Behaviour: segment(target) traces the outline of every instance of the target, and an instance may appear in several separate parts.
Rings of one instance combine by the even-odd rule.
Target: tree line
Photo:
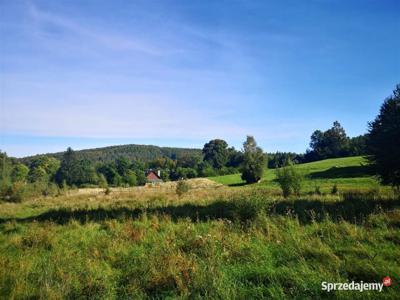
[[[218,139],[212,140],[205,144],[201,153],[192,153],[173,159],[169,157],[158,157],[148,162],[129,159],[125,156],[120,156],[113,161],[93,163],[90,159],[84,158],[75,151],[69,148],[65,151],[60,159],[47,155],[41,155],[29,158],[29,163],[25,164],[14,158],[10,158],[4,153],[0,152],[0,167],[1,171],[0,182],[0,198],[17,201],[28,195],[56,195],[71,187],[101,187],[105,188],[110,186],[119,187],[140,186],[146,183],[146,171],[151,170],[160,171],[161,177],[164,181],[213,176],[236,173],[243,169],[243,165],[250,167],[251,158],[262,157],[262,166],[254,172],[247,172],[245,176],[250,183],[259,180],[266,161],[265,154],[257,147],[253,137],[248,137],[244,151],[237,151],[234,147],[229,147],[225,141]]]
[[[163,181],[231,174],[241,172],[243,180],[249,183],[260,181],[265,168],[278,168],[291,163],[301,163],[330,158],[359,155],[366,155],[384,183],[400,187],[400,85],[397,85],[392,95],[385,100],[376,119],[370,123],[367,134],[356,137],[349,138],[340,123],[336,121],[331,128],[325,131],[317,130],[313,132],[311,136],[310,147],[305,154],[299,154],[287,152],[278,152],[267,155],[257,144],[253,136],[248,136],[241,150],[237,150],[222,139],[213,139],[206,143],[201,151],[194,149],[184,149],[178,153],[176,148],[164,148],[149,146],[154,151],[160,151],[160,156],[153,158],[152,153],[142,160],[131,159],[123,154],[112,160],[99,160],[94,162],[81,153],[92,153],[90,152],[77,152],[69,148],[58,158],[47,155],[34,156],[22,161],[8,157],[6,153],[0,152],[0,198],[5,199],[20,199],[26,194],[41,195],[53,195],[70,187],[115,186],[136,186],[146,184],[145,170],[160,170]],[[108,147],[111,153],[119,147]],[[130,147],[139,145],[126,145]]]

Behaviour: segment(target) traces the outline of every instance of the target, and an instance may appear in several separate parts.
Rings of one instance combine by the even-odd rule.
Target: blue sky
[[[376,115],[382,102],[400,81],[400,1],[341,1],[321,0],[299,1],[77,1],[0,1],[0,149],[13,156],[60,151],[70,146],[76,149],[131,143],[171,146],[199,147],[212,138],[222,138],[239,149],[247,134],[252,134],[265,151],[289,151],[304,152],[308,146],[310,134],[316,129],[328,129],[335,120],[340,120],[350,137],[365,133],[368,124]]]

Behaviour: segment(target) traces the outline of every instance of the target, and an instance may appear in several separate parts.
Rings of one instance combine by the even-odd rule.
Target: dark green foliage
[[[29,171],[29,168],[23,164],[19,163],[17,163],[17,164],[13,166],[11,173],[11,180],[14,182],[26,182],[27,180],[28,175]]]
[[[316,158],[321,159],[340,157],[346,156],[348,152],[349,143],[348,138],[343,128],[339,122],[335,121],[332,128],[324,132],[317,130],[312,134],[311,139],[310,146]]]
[[[390,184],[396,187],[400,188],[400,83],[393,92],[391,96],[385,100],[380,109],[379,115],[369,125],[368,149],[370,154],[370,161],[374,166],[383,183]]]
[[[135,172],[136,174],[137,184],[138,186],[142,186],[146,184],[147,180],[147,179],[145,175],[144,171],[140,170],[136,170]]]
[[[322,195],[321,188],[319,185],[315,185],[314,192],[314,194],[318,195]]]
[[[25,184],[21,182],[14,182],[7,190],[3,196],[4,196],[4,199],[10,202],[20,202],[25,198],[27,193],[27,189]]]
[[[228,161],[228,157],[229,153],[227,148],[228,144],[223,140],[219,139],[214,139],[205,144],[202,151],[204,156],[204,161],[209,162],[212,167],[216,169],[220,169],[224,166],[225,166]]]
[[[178,167],[190,168],[194,169],[198,169],[199,164],[202,162],[202,158],[199,154],[199,156],[190,156],[186,155],[176,160],[176,164],[174,164]]]
[[[60,162],[58,159],[44,155],[38,155],[40,156],[36,156],[30,161],[29,166],[30,170],[36,169],[37,168],[41,168],[45,171],[48,176],[48,180],[53,180],[60,166]]]
[[[203,162],[199,164],[198,173],[199,171],[199,176],[203,177],[207,177],[216,176],[217,174],[216,170],[207,162],[203,161]]]
[[[125,176],[127,172],[130,168],[131,163],[130,162],[128,158],[124,157],[120,157],[116,159],[115,164],[115,168],[119,175],[123,177],[124,176]]]
[[[338,187],[336,183],[332,186],[331,193],[332,195],[336,195],[338,192]]]
[[[359,156],[368,154],[367,143],[368,136],[369,135],[365,134],[363,135],[362,135],[355,137],[349,139],[348,153],[348,156]]]
[[[285,198],[293,194],[298,196],[300,193],[302,185],[303,180],[303,176],[294,168],[293,164],[289,161],[288,160],[285,167],[276,170],[276,180],[278,183],[282,191],[283,195]]]
[[[36,166],[38,167],[31,168],[29,172],[29,182],[33,183],[36,182],[48,182],[49,180],[49,176],[46,172],[44,168],[40,166]]]
[[[151,169],[166,169],[170,170],[176,167],[176,161],[173,160],[167,157],[159,157],[148,163],[148,167]],[[143,169],[144,167],[145,166],[138,167],[137,165],[136,169]],[[186,157],[188,156],[183,156]]]
[[[177,167],[171,174],[171,179],[175,180],[182,179],[194,178],[198,175],[196,170],[192,168]]]
[[[137,184],[137,180],[136,173],[132,170],[127,170],[125,173],[124,178],[123,176],[123,181],[130,186],[136,186]]]
[[[60,184],[64,181],[68,184],[66,185],[72,186],[76,181],[78,177],[79,170],[79,162],[76,156],[76,153],[69,147],[66,152],[64,152],[60,166],[59,170],[57,171],[56,178],[57,182]]]
[[[352,138],[348,138],[342,126],[337,121],[333,123],[333,127],[326,131],[316,130],[312,135],[310,144],[311,150],[307,150],[306,153],[295,158],[299,162],[309,162],[331,158],[366,155],[368,152],[366,145],[367,139],[367,135],[362,135]]]
[[[178,196],[181,196],[189,191],[190,187],[188,183],[184,180],[179,180],[177,183],[176,188],[176,192]]]
[[[56,176],[56,180],[60,186],[60,184],[65,181],[69,186],[81,186],[85,184],[97,184],[98,180],[97,174],[95,169],[92,163],[88,160],[84,159],[78,160],[75,152],[70,148],[68,148],[63,157],[60,167],[57,172]]]
[[[165,170],[161,170],[160,176],[163,181],[166,182],[170,180],[170,170],[168,169],[163,169]]]
[[[95,168],[92,163],[88,160],[81,160],[78,165],[78,176],[74,183],[75,185],[80,186],[84,184],[97,184],[98,180],[98,176],[96,172]]]
[[[108,183],[105,176],[103,176],[105,175],[100,173],[98,176],[98,183],[99,187],[103,188],[107,188],[108,187]]]
[[[11,183],[12,162],[5,152],[4,153],[0,151],[0,190],[1,196],[5,195],[10,187]]]
[[[99,174],[101,174],[105,177],[107,182],[112,185],[116,185],[121,181],[120,176],[117,171],[114,165],[110,163],[105,165],[100,166],[97,170]]]
[[[51,182],[44,188],[44,190],[42,192],[43,196],[55,196],[59,194],[60,193],[60,189],[59,188],[55,183]]]
[[[176,148],[166,147],[161,147],[149,145],[136,145],[133,144],[129,145],[124,145],[90,149],[75,151],[76,156],[78,160],[85,159],[90,160],[93,164],[102,163],[108,163],[115,162],[117,158],[124,157],[131,161],[138,161],[146,163],[162,157],[174,160],[179,159],[184,156],[201,156],[201,150],[199,149]],[[61,160],[65,152],[60,152],[58,153],[46,154],[45,156],[54,157]],[[20,159],[22,162],[29,165],[32,160],[38,156],[31,156]]]
[[[284,166],[287,161],[290,161],[295,164],[302,163],[304,159],[303,156],[295,153],[289,152],[278,152],[274,153],[269,153],[268,156],[268,168],[278,168]]]
[[[253,183],[258,182],[261,178],[266,167],[266,156],[260,147],[259,148],[253,136],[247,136],[247,138],[243,145],[243,162],[241,168],[241,174],[242,172],[241,178],[247,182],[245,183]]]
[[[60,167],[60,161],[56,158],[45,156],[37,156],[30,162],[29,167],[28,180],[32,183],[39,182],[46,185],[49,181],[53,181],[56,179],[56,175]]]
[[[228,147],[228,160],[226,164],[227,167],[234,168],[239,168],[240,166],[243,162],[243,153],[239,151],[237,151],[234,147],[230,147],[229,149]]]
[[[105,195],[110,195],[111,193],[111,189],[107,186],[104,191]]]

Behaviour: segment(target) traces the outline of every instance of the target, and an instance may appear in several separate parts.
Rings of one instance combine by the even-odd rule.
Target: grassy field
[[[336,159],[296,166],[307,176],[307,186],[301,197],[283,199],[276,190],[272,171],[268,171],[261,184],[243,187],[235,187],[207,184],[207,180],[194,182],[192,189],[181,197],[177,196],[173,184],[165,188],[117,189],[106,195],[100,191],[83,191],[53,198],[47,197],[16,203],[0,203],[0,299],[267,299],[397,299],[400,292],[400,199],[387,187],[376,189],[377,183],[362,166],[363,158]],[[382,292],[337,291],[327,292],[321,290],[321,282],[346,282],[350,281],[379,282],[387,275],[393,279],[393,286],[383,288]],[[335,181],[339,186],[339,194],[312,195],[306,189],[312,190],[314,181],[327,191]],[[213,179],[223,184],[237,184],[240,177],[233,175]]]
[[[323,192],[328,193],[334,184],[337,184],[339,190],[360,189],[370,189],[373,187],[379,187],[379,183],[372,173],[367,164],[367,160],[362,157],[349,157],[345,158],[330,159],[309,163],[295,165],[295,167],[304,177],[303,192],[313,192],[317,186]],[[240,178],[240,174],[232,174],[230,175],[211,177],[209,179],[222,184],[230,186],[242,186],[245,182]],[[270,169],[265,172],[261,182],[256,185],[264,187],[274,190],[279,190],[279,187],[275,180],[275,169]]]

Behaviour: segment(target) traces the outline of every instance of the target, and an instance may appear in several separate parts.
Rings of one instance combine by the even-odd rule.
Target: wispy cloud
[[[50,32],[58,29],[62,31],[55,34],[60,33],[69,34],[90,44],[91,43],[114,50],[121,51],[135,51],[150,55],[165,55],[167,50],[144,41],[134,36],[125,36],[115,32],[100,31],[87,25],[80,24],[79,22],[61,15],[42,10],[33,4],[33,2],[28,2],[28,11],[33,20],[36,24],[36,34],[49,39],[50,40],[54,39],[54,36],[46,36]]]

